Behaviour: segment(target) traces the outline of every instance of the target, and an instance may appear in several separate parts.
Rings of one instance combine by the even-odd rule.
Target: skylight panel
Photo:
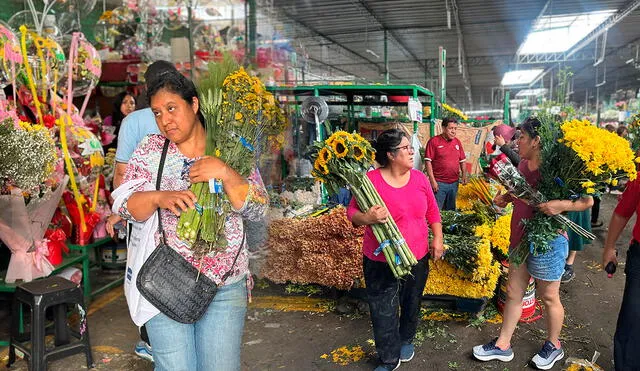
[[[549,16],[541,16],[533,26],[532,30],[528,35],[518,51],[518,55],[529,54],[537,54],[565,52],[576,44],[610,17],[616,10],[604,10],[591,12],[565,15]]]
[[[522,85],[529,84],[543,72],[543,69],[531,69],[527,70],[522,70],[510,71],[506,73],[503,77],[501,84],[504,86],[511,85]]]

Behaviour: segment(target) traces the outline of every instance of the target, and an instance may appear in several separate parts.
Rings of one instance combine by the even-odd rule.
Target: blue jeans
[[[633,241],[629,248],[624,272],[626,276],[624,292],[614,337],[614,362],[616,371],[632,371],[640,369],[640,353],[638,344],[640,344],[640,245],[637,241]]]
[[[567,237],[564,235],[559,235],[556,238],[549,242],[550,250],[544,254],[536,255],[530,252],[526,262],[528,271],[531,276],[538,280],[547,281],[559,281],[564,273],[564,269],[569,250]]]
[[[241,344],[247,304],[247,296],[246,281],[243,277],[239,282],[220,287],[214,299],[201,319],[193,324],[183,324],[175,321],[160,313],[146,323],[147,330],[151,341],[155,366],[155,371],[201,371],[212,370],[221,371],[231,371],[240,370],[240,364]]]
[[[456,210],[456,200],[458,188],[458,181],[450,183],[437,182],[438,186],[438,191],[435,196],[438,206],[440,210]]]

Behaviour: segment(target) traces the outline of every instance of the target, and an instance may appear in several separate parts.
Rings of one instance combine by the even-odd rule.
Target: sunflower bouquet
[[[250,76],[242,67],[238,68],[231,58],[225,58],[222,62],[209,64],[209,74],[199,85],[201,110],[205,118],[207,136],[205,154],[219,158],[244,177],[249,177],[256,167],[259,156],[268,139],[278,135],[285,128],[281,121],[285,118],[271,93],[267,92],[262,82],[256,77]],[[232,206],[223,191],[222,180],[213,179],[206,183],[195,183],[191,188],[198,200],[196,208],[181,214],[177,229],[178,237],[190,243],[196,256],[202,257],[214,250],[224,250],[227,246],[227,240],[224,232],[225,222]]]
[[[552,200],[576,200],[584,196],[597,195],[601,184],[617,184],[618,179],[628,176],[632,181],[637,175],[634,161],[638,161],[626,140],[593,125],[587,120],[573,120],[559,123],[547,115],[541,115],[540,119],[542,124],[539,130],[541,141],[541,164],[540,168],[541,178],[536,189],[530,186],[509,161],[499,160],[493,164],[491,171],[511,193],[533,205]],[[593,240],[595,236],[561,214],[552,216],[548,216],[539,211],[533,217],[525,222],[525,236],[521,244],[511,252],[510,258],[516,265],[524,262],[529,253],[540,255],[550,250],[548,242],[557,236],[557,230],[569,228],[584,238]]]
[[[385,206],[384,202],[367,176],[366,173],[375,159],[375,152],[369,142],[356,133],[351,134],[343,131],[338,131],[330,136],[327,140],[314,143],[312,157],[314,164],[312,175],[326,186],[329,193],[336,195],[341,187],[349,186],[356,199],[360,210],[365,211],[376,205]],[[411,267],[417,264],[417,260],[409,248],[392,217],[389,217],[387,222],[383,224],[375,224],[371,226],[374,234],[380,245],[375,254],[383,253],[395,277],[400,278],[410,273]]]

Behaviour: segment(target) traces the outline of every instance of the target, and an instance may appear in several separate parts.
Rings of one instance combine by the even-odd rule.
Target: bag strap
[[[244,246],[246,235],[246,233],[243,229],[243,238],[237,253],[236,254],[233,262],[231,267],[225,274],[221,279],[221,283],[223,284],[233,271],[234,268],[237,260]]]
[[[169,139],[165,139],[165,141],[159,164],[156,183],[156,190],[160,190],[163,171],[166,158],[170,141]],[[158,219],[158,230],[162,237],[163,243],[166,244],[166,235],[163,228],[162,223],[160,208],[157,209]]]

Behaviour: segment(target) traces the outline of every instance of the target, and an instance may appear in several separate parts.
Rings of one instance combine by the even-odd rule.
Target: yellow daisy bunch
[[[456,207],[462,211],[469,211],[473,209],[473,203],[477,198],[474,193],[472,189],[473,186],[470,182],[465,184],[460,184],[458,190],[456,201]]]
[[[473,298],[492,297],[500,275],[500,264],[494,260],[491,251],[491,240],[490,240],[492,225],[488,224],[484,224],[476,228],[476,235],[482,237],[478,247],[478,253],[477,260],[478,266],[476,270],[473,274],[468,274],[456,268],[444,260],[435,261],[430,261],[430,271],[424,293],[434,295],[450,295],[468,298]]]
[[[500,273],[499,263],[493,262],[491,266],[488,270],[488,275],[478,282],[471,281],[468,276],[445,261],[441,260],[436,262],[429,260],[430,270],[424,293],[430,295],[450,295],[468,298],[481,298],[485,297],[489,298],[493,297]]]
[[[595,183],[591,182],[596,177],[612,179],[617,173],[622,172],[626,173],[632,181],[636,178],[636,167],[634,161],[639,161],[631,149],[628,142],[614,133],[609,132],[593,125],[587,120],[581,120],[573,119],[562,124],[561,129],[564,137],[560,141],[573,150],[584,163],[582,172],[587,179],[581,183],[587,194],[595,192]]]
[[[511,229],[510,228],[512,216],[513,214],[509,213],[498,218],[495,223],[491,229],[490,239],[492,247],[505,257],[507,257],[509,252]]]
[[[468,116],[464,114],[461,110],[455,108],[445,103],[442,103],[442,108],[447,111],[454,114],[455,115],[459,116],[462,120],[468,120]]]

